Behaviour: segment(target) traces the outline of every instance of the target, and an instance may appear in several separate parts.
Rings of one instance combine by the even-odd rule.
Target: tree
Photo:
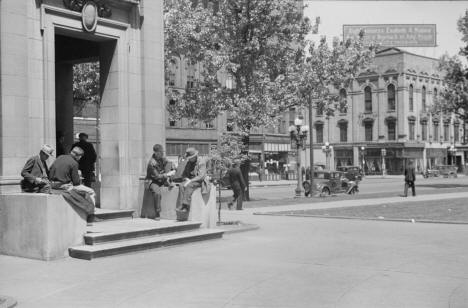
[[[99,62],[87,62],[73,65],[73,91],[74,113],[75,115],[80,114],[83,109],[89,104],[95,105],[97,109],[100,101],[100,78]]]
[[[278,91],[276,79],[287,71],[304,49],[306,36],[313,28],[308,19],[302,17],[302,10],[295,0],[218,0],[213,5],[205,7],[202,2],[187,0],[165,1],[165,60],[169,62],[175,57],[202,64],[202,77],[197,87],[180,92],[168,91],[169,95],[174,99],[168,109],[171,118],[175,120],[183,118],[195,119],[201,121],[210,122],[222,112],[228,112],[237,130],[244,136],[243,140],[247,141],[251,128],[274,124],[280,110],[277,106],[278,102],[274,99]],[[220,73],[233,82],[232,88],[227,84],[222,84],[219,77]]]
[[[468,121],[468,68],[457,55],[453,56],[450,56],[446,54],[440,58],[440,62],[439,69],[444,72],[444,79],[446,86],[439,99],[436,100],[432,108],[432,112],[436,113],[441,111],[448,113],[454,113],[463,123],[463,129],[466,130],[466,124]],[[468,59],[468,9],[458,21],[458,29],[463,35],[462,40],[466,45],[460,49],[459,55]],[[466,132],[463,136],[466,137]]]

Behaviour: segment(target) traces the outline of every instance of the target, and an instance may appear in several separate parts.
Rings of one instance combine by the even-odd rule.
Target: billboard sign
[[[361,29],[364,30],[364,40],[365,44],[376,43],[386,47],[436,47],[436,24],[356,24],[354,25],[343,25],[343,36],[344,40],[351,38],[357,38]]]

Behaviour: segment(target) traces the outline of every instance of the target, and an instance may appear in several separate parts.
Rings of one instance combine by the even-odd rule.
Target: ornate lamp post
[[[361,166],[363,174],[364,176],[365,174],[365,147],[363,146],[360,147],[361,161]]]
[[[386,170],[385,157],[387,153],[386,154],[386,149],[384,148],[381,149],[382,161],[382,177],[385,177],[386,173]]]
[[[294,125],[290,125],[289,129],[291,141],[293,141],[296,143],[297,153],[297,173],[298,181],[297,186],[295,190],[295,197],[301,197],[302,189],[302,183],[301,160],[301,149],[304,145],[304,140],[307,136],[309,129],[308,125],[303,125],[303,121],[302,117],[297,117],[294,121]]]
[[[455,161],[454,157],[457,150],[454,145],[451,145],[448,149],[449,154],[450,152],[451,160],[451,165],[454,166],[455,164],[454,160]]]
[[[325,153],[326,157],[326,166],[329,171],[330,169],[330,156],[333,149],[333,146],[330,145],[329,142],[326,142],[325,145],[324,145],[321,147],[323,152]]]

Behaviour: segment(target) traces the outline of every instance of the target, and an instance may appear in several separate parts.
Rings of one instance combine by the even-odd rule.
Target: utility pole
[[[309,151],[310,171],[309,177],[310,181],[311,192],[310,195],[312,198],[313,194],[313,173],[314,169],[313,150],[313,129],[312,108],[312,101],[310,93],[308,94],[309,106],[309,131],[310,129],[309,136],[309,145],[310,143]]]

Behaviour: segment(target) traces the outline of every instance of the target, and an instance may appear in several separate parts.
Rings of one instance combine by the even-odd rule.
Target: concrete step
[[[211,239],[221,238],[223,234],[223,230],[205,229],[198,229],[189,231],[174,233],[144,237],[106,243],[98,245],[86,245],[73,247],[69,248],[69,254],[71,257],[88,260],[91,260],[95,258],[108,256],[127,253],[175,245]]]
[[[96,208],[95,212],[95,216],[101,219],[107,220],[112,219],[132,218],[133,216],[134,210],[116,210],[106,209]]]
[[[85,244],[90,245],[94,245],[107,242],[114,241],[124,240],[133,238],[186,231],[200,228],[201,222],[191,222],[193,221],[178,222],[171,220],[165,220],[155,221],[150,219],[136,218],[137,219],[127,220],[107,221],[95,223],[87,229],[87,234],[84,235]]]

